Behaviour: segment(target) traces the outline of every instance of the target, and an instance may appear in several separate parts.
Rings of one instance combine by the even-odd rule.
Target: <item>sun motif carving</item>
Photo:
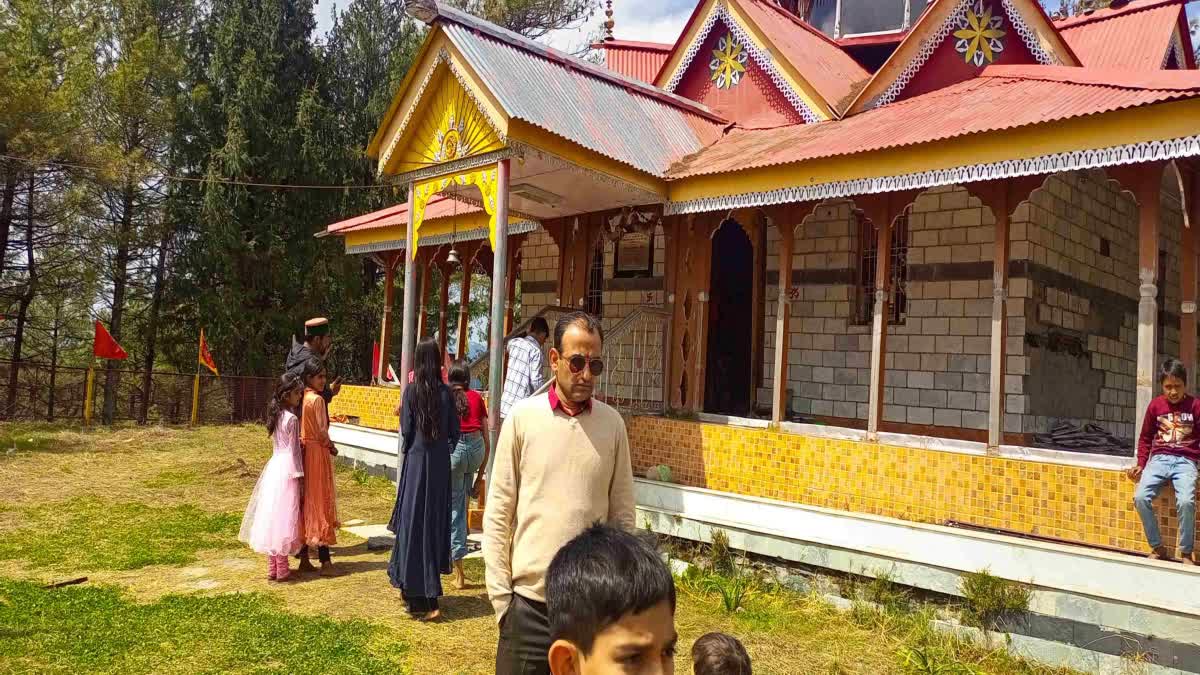
[[[465,130],[465,120],[460,119],[456,121],[452,111],[447,120],[447,128],[438,130],[436,143],[437,149],[434,160],[438,162],[450,161],[456,159],[464,154],[462,143],[463,134]]]
[[[958,29],[953,34],[956,39],[955,50],[964,57],[965,62],[980,67],[995,60],[998,54],[1004,51],[1003,39],[1007,33],[1003,28],[1003,14],[993,14],[991,4],[985,4],[983,0],[976,0],[973,6],[968,8],[963,17],[959,20]]]
[[[719,89],[729,89],[737,85],[745,72],[748,59],[748,52],[734,38],[730,33],[718,40],[718,49],[713,50],[713,58],[710,63],[711,79]]]

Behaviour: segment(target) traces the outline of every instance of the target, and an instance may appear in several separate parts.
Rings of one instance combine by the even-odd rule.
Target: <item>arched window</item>
[[[603,317],[604,270],[605,266],[603,240],[597,244],[594,251],[589,271],[587,290],[585,297],[585,311],[597,317]]]

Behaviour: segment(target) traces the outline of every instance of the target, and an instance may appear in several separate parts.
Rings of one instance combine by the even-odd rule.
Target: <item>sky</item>
[[[618,39],[670,43],[676,40],[698,0],[614,0],[615,35]],[[546,41],[554,47],[568,51],[578,50],[605,20],[601,10],[589,23],[574,30],[557,31],[546,37]],[[331,0],[317,3],[318,33],[323,36],[332,24],[332,11],[335,6]],[[1200,17],[1200,0],[1188,3],[1188,17]],[[1045,6],[1056,9],[1060,0],[1042,0]],[[344,7],[349,0],[343,0],[338,6]]]

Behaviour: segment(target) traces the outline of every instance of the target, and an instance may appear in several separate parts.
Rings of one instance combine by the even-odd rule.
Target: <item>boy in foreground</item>
[[[1179,360],[1169,359],[1160,367],[1159,378],[1163,394],[1153,399],[1147,409],[1139,437],[1136,466],[1127,471],[1128,478],[1138,483],[1134,498],[1134,505],[1142,521],[1147,540],[1152,550],[1151,559],[1170,559],[1169,551],[1163,543],[1152,501],[1163,486],[1170,481],[1175,492],[1179,527],[1179,552],[1184,564],[1194,565],[1195,507],[1197,464],[1200,460],[1196,422],[1200,412],[1200,401],[1186,393],[1187,370]]]
[[[552,675],[605,675],[609,674],[668,675],[673,673],[677,636],[674,625],[676,598],[674,581],[668,568],[654,548],[633,534],[607,525],[595,524],[567,543],[554,557],[547,571],[546,592],[552,642],[548,655]]]
[[[693,675],[752,675],[751,660],[742,643],[734,637],[724,633],[714,632],[700,637],[692,646]]]

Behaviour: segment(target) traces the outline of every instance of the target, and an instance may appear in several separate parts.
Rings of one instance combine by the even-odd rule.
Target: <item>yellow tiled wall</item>
[[[358,418],[357,424],[361,426],[395,432],[399,426],[399,417],[393,413],[400,398],[399,389],[381,387],[351,386],[342,386],[338,395],[332,399],[328,410],[331,416],[343,415]]]
[[[1140,522],[1132,506],[1133,485],[1118,471],[819,438],[776,431],[707,424],[641,415],[627,420],[635,474],[642,476],[651,465],[669,465],[676,483],[744,495],[937,524],[952,520],[1140,552],[1146,550]],[[392,413],[399,399],[399,390],[375,387],[344,386],[330,405],[331,414],[357,417],[359,425],[390,431],[398,429],[398,418]],[[1156,503],[1165,542],[1173,547],[1178,531],[1172,494],[1168,488]]]
[[[1140,552],[1147,550],[1140,522],[1132,506],[1133,484],[1117,471],[1059,465],[810,437],[768,430],[738,428],[653,417],[635,417],[628,422],[635,474],[643,475],[648,467],[663,464],[671,467],[673,479],[680,484],[745,495],[936,524],[952,520]],[[1165,542],[1172,547],[1178,535],[1172,495],[1166,489],[1156,504]]]

